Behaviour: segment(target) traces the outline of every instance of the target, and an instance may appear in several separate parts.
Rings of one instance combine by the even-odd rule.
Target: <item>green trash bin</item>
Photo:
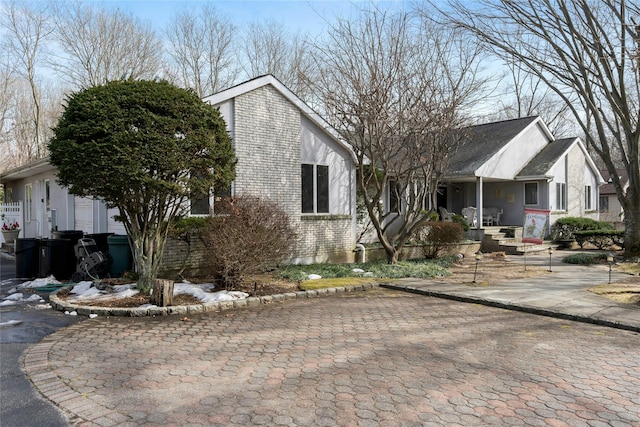
[[[112,259],[112,260],[109,272],[112,278],[122,277],[123,272],[131,270],[132,262],[132,253],[127,235],[109,235],[107,239],[109,249],[109,253]]]

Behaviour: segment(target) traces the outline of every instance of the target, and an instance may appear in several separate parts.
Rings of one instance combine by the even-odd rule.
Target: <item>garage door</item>
[[[81,230],[87,233],[93,233],[93,201],[92,199],[77,197],[77,195],[74,199],[75,227],[73,228],[76,230]]]

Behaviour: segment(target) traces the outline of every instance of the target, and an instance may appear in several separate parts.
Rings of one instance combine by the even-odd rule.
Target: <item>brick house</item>
[[[356,178],[355,157],[349,146],[342,142],[327,122],[273,76],[267,75],[243,83],[203,99],[220,110],[233,141],[237,159],[236,178],[231,187],[231,195],[253,195],[276,202],[289,214],[299,236],[292,263],[333,262],[353,261],[356,235]],[[53,230],[81,230],[88,234],[109,233],[125,234],[122,224],[114,220],[115,210],[108,210],[101,201],[74,196],[55,182],[56,169],[45,158],[33,163],[3,173],[0,178],[5,190],[5,203],[22,202],[21,224],[25,224],[20,237],[50,238]],[[178,268],[183,259],[181,243],[173,240],[168,246],[166,262]],[[209,205],[191,205],[191,214],[207,214],[214,207],[212,198]],[[200,247],[195,257],[205,260],[206,255]]]

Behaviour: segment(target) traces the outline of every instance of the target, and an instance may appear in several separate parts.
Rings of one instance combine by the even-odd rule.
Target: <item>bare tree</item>
[[[569,107],[586,138],[587,144],[600,158],[608,170],[625,213],[625,257],[640,256],[640,130],[638,126],[640,111],[640,61],[637,56],[640,46],[640,6],[636,1],[618,0],[525,0],[519,1],[497,0],[481,0],[481,7],[468,8],[462,1],[454,0],[451,5],[455,13],[446,12],[453,24],[465,29],[481,40],[502,58],[515,58],[524,68],[547,84]],[[629,187],[625,191],[616,172],[614,153],[618,153],[629,178]]]
[[[110,11],[77,1],[76,2],[60,2],[56,11],[56,34],[63,56],[56,61],[55,65],[63,78],[76,87],[87,88],[122,79],[150,79],[158,75],[162,64],[162,45],[148,23],[139,20],[119,10]]]
[[[173,59],[176,83],[195,90],[201,98],[228,87],[234,83],[240,70],[234,50],[234,40],[238,31],[228,18],[219,15],[214,7],[205,4],[199,9],[182,12],[169,25],[166,31],[169,49],[169,56]]]
[[[282,24],[272,20],[261,23],[252,23],[247,30],[244,40],[243,52],[245,57],[245,71],[249,78],[271,73],[303,100],[308,101],[311,96],[309,82],[313,80],[315,68],[310,44],[307,36],[300,33],[290,33],[284,29]]]
[[[2,102],[5,106],[4,122],[6,123],[8,102],[13,99],[14,112],[10,126],[21,131],[13,134],[15,147],[23,159],[17,158],[16,162],[21,163],[46,156],[46,141],[44,133],[42,98],[36,71],[41,62],[41,58],[44,46],[51,31],[50,20],[46,6],[40,10],[35,10],[24,4],[13,1],[4,3],[5,9],[2,19],[2,28],[8,33],[3,47],[8,53],[9,66],[5,68],[4,75],[4,93],[9,96]],[[28,84],[28,94],[21,90],[22,83]],[[15,108],[22,108],[19,115]]]
[[[513,59],[505,61],[506,71],[505,83],[506,87],[499,102],[500,111],[491,118],[497,120],[505,120],[537,115],[541,116],[549,128],[556,137],[575,135],[575,128],[572,115],[568,105],[553,92],[542,80],[523,69]]]
[[[328,32],[328,40],[318,48],[318,65],[321,73],[315,82],[323,97],[327,117],[354,149],[358,162],[358,187],[378,238],[386,252],[389,264],[397,262],[401,249],[430,216],[427,210],[435,206],[436,191],[446,167],[448,155],[454,150],[459,137],[457,131],[464,121],[461,113],[479,87],[474,62],[477,51],[470,45],[464,45],[455,32],[436,27],[431,21],[414,19],[406,12],[391,13],[375,9],[362,12],[357,20],[338,19]]]

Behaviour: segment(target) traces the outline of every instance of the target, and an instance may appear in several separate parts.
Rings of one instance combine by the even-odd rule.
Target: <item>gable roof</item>
[[[615,195],[616,191],[611,179],[611,175],[609,174],[608,170],[605,169],[600,171],[602,176],[605,183],[600,187],[599,191],[601,195]],[[627,188],[629,181],[626,169],[625,168],[615,169],[623,188]]]
[[[477,170],[505,147],[511,141],[530,127],[538,123],[552,141],[552,135],[539,116],[522,118],[476,125],[463,129],[462,132],[468,134],[469,138],[459,146],[456,152],[450,160],[447,176],[473,176]]]
[[[567,138],[553,141],[545,146],[516,176],[519,179],[546,177],[549,171],[554,165],[571,147],[579,139],[575,138]]]
[[[309,120],[322,129],[341,147],[348,151],[353,161],[357,161],[355,153],[350,145],[345,142],[339,135],[337,131],[307,104],[276,78],[272,75],[268,75],[260,76],[204,98],[202,100],[215,106],[267,85],[271,85],[275,89],[289,101],[297,107]]]

